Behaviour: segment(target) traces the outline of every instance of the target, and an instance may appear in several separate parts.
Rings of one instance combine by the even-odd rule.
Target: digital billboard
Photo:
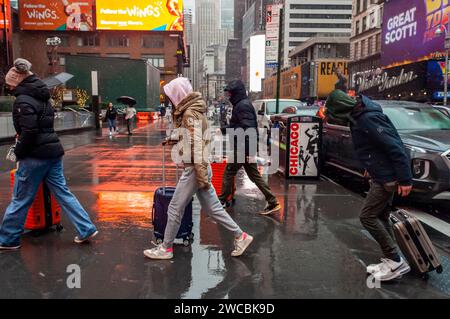
[[[135,0],[131,1],[115,0],[96,0],[96,18],[98,30],[126,30],[149,31],[184,31],[183,16],[183,0]]]
[[[22,0],[19,2],[20,22],[20,28],[23,30],[38,30],[61,31],[94,31],[93,18],[93,0]]]
[[[10,5],[9,0],[0,0],[0,29],[9,29],[10,25],[10,18],[11,20],[10,11]],[[5,11],[5,14],[2,12]]]
[[[448,16],[450,12],[450,5],[448,0],[410,0],[406,1],[396,0],[385,1],[384,8],[383,28],[382,41],[382,55],[381,62],[383,67],[387,68],[420,61],[441,57],[444,50],[445,42],[445,28],[449,29]],[[442,31],[441,34],[435,32],[439,29]]]
[[[262,81],[265,77],[265,36],[263,33],[262,35],[258,35],[250,37],[250,92],[262,92]]]

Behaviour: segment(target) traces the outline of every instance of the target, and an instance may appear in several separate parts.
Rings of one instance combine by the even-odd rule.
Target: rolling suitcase
[[[211,163],[212,175],[212,184],[218,196],[220,196],[222,193],[223,178],[226,168],[227,164],[226,160],[221,161],[223,162],[213,162]],[[233,204],[235,203],[234,194],[235,196],[236,186],[234,182],[233,184],[233,190],[232,195],[228,198],[227,199],[228,202]]]
[[[430,272],[435,271],[440,274],[444,271],[434,246],[421,223],[417,218],[410,216],[405,210],[399,210],[391,214],[391,220],[394,224],[394,232],[398,245],[412,267],[418,274],[425,275]]]
[[[61,208],[45,183],[42,183],[39,187],[36,197],[28,213],[24,229],[33,231],[36,233],[47,230],[55,225],[57,231],[61,231],[63,228],[61,224]],[[10,176],[11,190],[13,190],[16,170],[12,170]]]
[[[154,194],[154,201],[152,211],[152,220],[154,228],[154,234],[157,244],[163,243],[165,230],[167,223],[168,215],[167,217],[168,208],[175,192],[176,187],[166,187],[166,176],[165,153],[165,145],[163,151],[163,186],[157,189]],[[194,235],[192,231],[193,227],[193,200],[191,200],[189,204],[186,206],[184,215],[176,239],[182,239],[185,246],[189,246],[193,243]],[[178,175],[178,167],[177,169],[177,177]]]

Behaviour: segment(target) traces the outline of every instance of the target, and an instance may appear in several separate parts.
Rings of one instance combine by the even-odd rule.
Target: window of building
[[[363,17],[362,22],[362,32],[366,31],[368,29],[367,24],[367,17]]]
[[[355,35],[358,35],[360,32],[360,21],[356,21],[355,28]]]
[[[360,57],[359,46],[359,42],[355,42],[354,49],[354,55],[356,60],[358,60]]]
[[[368,6],[368,1],[370,0],[362,0],[363,2],[363,11],[366,11]]]
[[[366,40],[362,40],[361,43],[361,58],[365,57],[367,54],[366,55],[367,49],[367,42]]]
[[[376,12],[372,12],[371,14],[370,12],[369,21],[370,27],[374,27],[376,26],[375,13]]]
[[[70,47],[70,37],[68,36],[58,36],[61,40],[60,48],[61,47]]]
[[[291,19],[345,19],[350,20],[352,19],[352,15],[348,14],[336,14],[308,13],[309,14],[303,13],[299,14],[297,13],[293,13],[289,15]]]
[[[164,37],[162,36],[143,36],[141,40],[141,46],[144,48],[164,48]]]
[[[98,46],[100,45],[100,41],[98,35],[84,35],[82,36],[77,38],[77,46],[80,47],[91,47]]]
[[[345,24],[347,23],[291,23],[290,26],[292,28],[341,28],[350,29],[351,27],[351,23]]]
[[[360,10],[361,12],[360,0],[356,0],[356,14],[359,14]]]
[[[368,50],[367,48],[368,55],[372,55],[373,51],[373,38],[371,37],[369,37],[367,41],[368,41]]]
[[[129,47],[129,38],[125,35],[120,35],[118,36],[114,35],[110,35],[112,36],[108,36],[108,46],[111,47]]]
[[[114,53],[110,53],[112,54],[107,54],[107,57],[118,58],[130,58],[130,55],[128,54],[124,54],[120,53],[116,54]]]
[[[144,55],[140,56],[144,59],[145,59],[155,67],[158,68],[164,68],[165,66],[165,60],[164,56],[158,55]]]
[[[381,50],[381,34],[377,35],[375,37],[376,45],[375,43],[375,48],[376,52],[380,52]]]
[[[315,10],[313,9],[320,10],[352,10],[352,5],[337,5],[317,4],[291,4],[290,8],[293,10]]]

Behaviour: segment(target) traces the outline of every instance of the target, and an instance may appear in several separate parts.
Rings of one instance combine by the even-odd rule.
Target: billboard
[[[11,16],[10,15],[10,5],[9,0],[0,0],[0,29],[2,30],[6,28],[7,29],[9,29],[10,25]],[[5,11],[5,14],[2,12]]]
[[[327,98],[331,92],[335,89],[335,86],[338,80],[335,70],[337,69],[341,70],[343,75],[344,75],[348,78],[348,61],[344,60],[337,60],[335,61],[317,61],[318,65],[317,76],[318,74],[317,83],[317,96],[321,98]]]
[[[250,37],[250,92],[262,92],[262,81],[265,77],[265,36],[263,33],[262,35],[258,35]]]
[[[98,30],[126,30],[149,31],[184,31],[183,14],[183,0],[169,0],[165,1],[159,0],[136,0],[132,1],[114,0],[96,0],[96,18]]]
[[[382,67],[387,68],[430,59],[443,57],[445,43],[445,34],[444,27],[449,28],[449,23],[448,15],[450,12],[450,5],[448,0],[410,0],[406,1],[396,0],[385,1],[384,7],[384,11],[382,41],[382,56],[381,61]],[[440,28],[443,34],[437,36],[436,32]]]
[[[60,31],[94,31],[93,18],[93,0],[22,0],[19,2],[20,24],[21,30],[37,30]]]

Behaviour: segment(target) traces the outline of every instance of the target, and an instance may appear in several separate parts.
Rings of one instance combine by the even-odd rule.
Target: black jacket
[[[243,158],[237,155],[243,155],[246,163],[248,158],[256,156],[258,151],[258,128],[256,111],[247,95],[245,86],[243,82],[239,80],[231,82],[227,87],[227,91],[231,94],[230,101],[233,106],[232,116],[228,127],[234,129],[242,129],[248,133],[250,133],[247,129],[255,129],[256,137],[254,134],[255,140],[250,141],[251,134],[245,136],[245,139],[239,139],[237,135],[234,138],[234,163],[238,163]],[[238,154],[238,152],[244,151],[244,154]]]
[[[117,114],[118,116],[117,110],[113,107],[111,111],[109,108],[108,106],[106,114],[106,119],[115,120],[117,119]]]
[[[230,101],[232,103],[233,107],[232,117],[230,121],[230,128],[243,128],[244,130],[250,128],[258,128],[256,111],[247,95],[245,86],[243,82],[239,80],[231,82],[227,87],[227,91],[231,94]]]
[[[407,186],[412,185],[412,175],[411,160],[407,154],[403,143],[396,129],[389,118],[383,112],[381,106],[363,96],[361,100],[354,109],[351,115],[352,120],[351,127],[353,141],[357,155],[363,166],[369,173],[375,182],[383,184],[393,182],[399,182],[400,185]]]
[[[54,109],[49,101],[50,95],[48,88],[37,76],[31,75],[22,82],[13,92],[16,97],[13,109],[13,123],[18,136],[18,142],[15,151],[18,160],[27,158],[48,159],[58,158],[64,156],[64,150],[54,130]]]

